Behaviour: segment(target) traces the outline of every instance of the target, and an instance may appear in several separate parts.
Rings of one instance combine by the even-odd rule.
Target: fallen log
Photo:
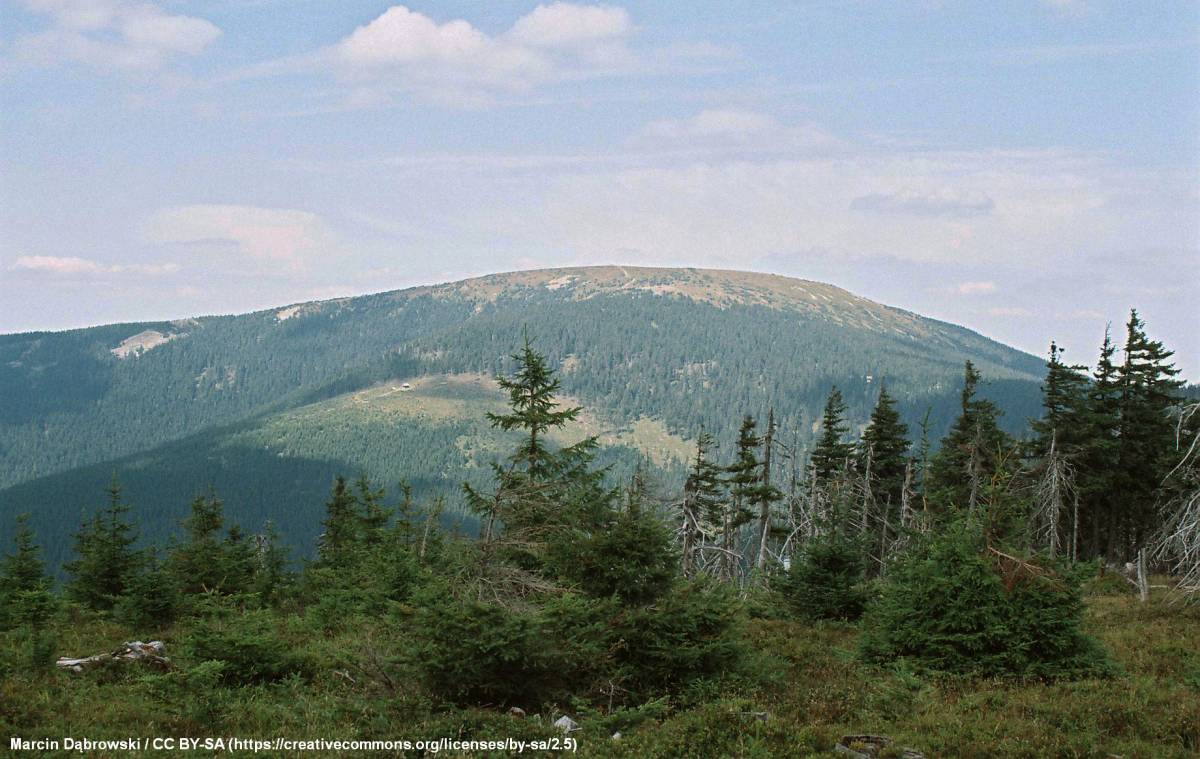
[[[81,658],[60,657],[56,662],[56,666],[76,672],[82,672],[86,669],[110,661],[140,661],[148,663],[161,669],[169,669],[171,660],[162,655],[165,646],[162,641],[153,641],[146,643],[139,641],[125,642],[122,647],[112,652]]]
[[[835,752],[853,759],[876,759],[892,742],[891,737],[880,735],[844,735],[835,747]],[[920,752],[910,748],[904,748],[890,754],[905,759],[925,759],[924,755]]]

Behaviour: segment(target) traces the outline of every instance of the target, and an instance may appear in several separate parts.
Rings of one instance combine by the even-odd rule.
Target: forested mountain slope
[[[829,285],[764,274],[704,270],[597,267],[500,274],[451,284],[296,305],[249,314],[0,336],[0,488],[0,519],[14,511],[53,508],[61,517],[91,505],[99,495],[94,480],[117,469],[139,509],[150,514],[181,513],[185,504],[160,501],[237,478],[239,488],[260,494],[253,509],[228,492],[232,513],[285,521],[312,482],[328,481],[329,472],[367,468],[387,478],[403,473],[413,481],[452,484],[462,470],[487,459],[487,450],[463,450],[463,439],[480,433],[460,416],[390,417],[383,403],[347,401],[365,389],[395,387],[427,377],[503,373],[524,329],[562,371],[563,391],[588,408],[626,458],[654,451],[618,431],[650,424],[676,451],[705,427],[728,445],[743,413],[762,415],[772,406],[783,437],[801,449],[808,446],[830,385],[841,387],[852,422],[863,424],[884,381],[912,427],[929,408],[934,441],[954,415],[963,359],[973,360],[989,383],[984,392],[1006,410],[1005,425],[1018,431],[1037,410],[1041,361],[963,328],[871,302]],[[316,514],[323,487],[307,496]],[[225,461],[219,473],[201,461]]]

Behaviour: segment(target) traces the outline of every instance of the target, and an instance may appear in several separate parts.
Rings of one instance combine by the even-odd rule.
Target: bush
[[[241,612],[227,609],[220,609],[200,619],[184,640],[184,651],[189,657],[200,662],[219,662],[225,665],[220,671],[221,682],[226,685],[246,685],[277,681],[293,674],[307,674],[310,668],[304,657],[294,652],[288,642],[281,638],[277,631],[280,621],[279,617],[268,610],[258,609]]]
[[[160,564],[152,563],[143,571],[138,573],[131,578],[124,594],[118,598],[114,606],[114,617],[136,630],[142,630],[146,628],[161,629],[169,625],[175,618],[180,606],[180,599],[171,576]]]
[[[345,566],[337,568],[313,565],[306,568],[301,585],[301,599],[305,606],[306,617],[312,620],[318,628],[326,630],[338,629],[354,623],[354,618],[361,616],[379,617],[395,603],[408,600],[422,579],[420,570],[415,559],[406,548],[389,548],[372,553],[362,552],[349,554]]]
[[[4,607],[0,611],[0,630],[24,626],[36,630],[43,629],[60,608],[59,597],[43,587],[29,590],[14,591],[5,601]]]
[[[695,681],[724,674],[738,667],[743,653],[740,607],[733,592],[728,587],[702,582],[680,583],[653,606],[623,610],[615,621],[612,635],[617,679],[635,698],[648,698],[683,688]]]
[[[1137,589],[1118,571],[1108,568],[1102,562],[1098,561],[1093,565],[1093,575],[1083,584],[1083,591],[1085,596],[1124,596],[1133,595]]]
[[[41,629],[34,628],[23,631],[22,637],[23,641],[24,664],[30,671],[45,671],[53,669],[53,663],[56,659],[55,652],[58,641],[56,636],[52,633]]]
[[[420,602],[414,620],[415,635],[414,658],[422,673],[426,687],[435,698],[457,704],[516,704],[530,706],[541,702],[545,693],[544,677],[550,669],[546,664],[547,649],[540,637],[533,613],[515,611],[497,605],[455,599],[441,592],[427,594]]]
[[[1064,567],[1029,563],[1022,567],[989,554],[978,529],[960,522],[927,539],[891,568],[878,598],[870,604],[863,619],[860,652],[867,661],[884,662],[907,659],[936,671],[991,676],[1012,674],[1050,678],[1083,676],[1107,672],[1110,666],[1099,645],[1081,631],[1081,573]]]
[[[741,662],[740,610],[735,596],[728,588],[702,583],[680,584],[655,605],[627,608],[614,599],[595,599],[573,593],[545,600],[540,607],[518,610],[430,593],[422,598],[413,622],[417,634],[412,659],[422,673],[426,687],[435,698],[461,705],[519,705],[526,708],[581,698],[616,704],[636,703],[684,688],[698,680],[726,674]]]
[[[797,615],[809,619],[855,620],[861,616],[866,600],[866,593],[863,585],[865,573],[865,557],[861,545],[853,539],[835,533],[812,541],[793,560],[778,586],[787,606]]]
[[[594,597],[618,596],[628,604],[644,604],[659,598],[670,585],[676,574],[678,559],[672,534],[654,515],[640,510],[629,509],[618,514],[612,526],[569,544],[569,553],[559,561],[563,568],[562,574],[587,594]]]

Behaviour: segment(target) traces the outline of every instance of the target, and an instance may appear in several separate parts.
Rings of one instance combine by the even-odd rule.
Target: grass
[[[859,664],[854,654],[858,632],[854,625],[755,619],[747,626],[755,656],[749,672],[636,708],[609,714],[563,705],[584,727],[576,736],[582,756],[651,757],[777,757],[834,756],[833,745],[845,734],[883,734],[930,757],[1192,757],[1200,755],[1200,611],[1174,605],[1158,594],[1145,606],[1127,594],[1089,597],[1086,626],[1112,654],[1122,671],[1116,678],[1055,683],[949,678],[918,674],[901,665],[883,669]],[[316,632],[302,617],[283,615],[280,634],[314,664],[311,673],[268,685],[237,688],[217,686],[202,663],[186,661],[179,643],[187,629],[160,631],[178,667],[166,674],[126,665],[78,675],[27,665],[28,646],[15,632],[0,637],[0,737],[52,737],[203,736],[362,738],[531,738],[553,736],[552,713],[519,718],[492,709],[439,710],[423,695],[403,663],[389,657],[405,634],[382,620],[366,620],[338,632]],[[82,655],[113,648],[125,639],[122,628],[93,615],[71,612],[54,625],[54,654]]]
[[[265,421],[260,429],[249,434],[257,441],[287,452],[297,452],[313,430],[332,435],[351,437],[372,428],[390,429],[399,424],[449,425],[470,430],[459,449],[492,450],[504,437],[491,429],[485,414],[506,412],[505,397],[492,378],[477,374],[443,374],[409,378],[405,389],[405,380],[399,379],[278,414]],[[673,462],[686,462],[694,453],[694,442],[672,434],[661,420],[645,417],[629,422],[620,422],[603,413],[587,410],[561,430],[552,430],[548,435],[558,445],[569,445],[594,435],[602,446],[626,446],[640,451],[661,467]],[[564,406],[580,405],[575,399],[564,396],[559,399]]]
[[[1144,606],[1128,595],[1089,598],[1086,628],[1112,653],[1123,673],[1112,679],[1054,683],[926,677],[899,666],[885,670],[861,665],[854,657],[857,627],[844,624],[805,625],[792,622],[758,620],[750,626],[755,648],[776,662],[777,677],[748,698],[719,701],[677,714],[622,741],[616,756],[699,756],[715,754],[750,757],[826,755],[842,734],[883,734],[930,757],[1200,757],[1200,614],[1156,597]],[[703,743],[688,748],[687,739],[702,721]],[[746,719],[745,714],[768,712],[767,722]]]

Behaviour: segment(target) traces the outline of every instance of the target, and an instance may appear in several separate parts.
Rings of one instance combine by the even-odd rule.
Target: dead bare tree
[[[1154,540],[1152,555],[1155,559],[1168,562],[1174,574],[1178,576],[1176,590],[1184,600],[1200,603],[1200,430],[1188,432],[1200,416],[1200,403],[1191,403],[1181,410],[1176,429],[1176,446],[1182,453],[1179,462],[1167,476],[1166,482],[1179,484],[1173,489],[1175,494],[1164,506],[1168,518]]]
[[[759,520],[759,534],[756,567],[760,572],[764,569],[768,551],[768,542],[771,531],[772,514],[771,510],[772,498],[765,495],[761,498]],[[777,494],[773,488],[771,476],[772,468],[772,458],[776,427],[773,408],[768,410],[768,418],[766,431],[763,441],[763,458],[761,474],[762,487]]]
[[[900,493],[901,499],[898,516],[899,522],[897,530],[889,524],[887,518],[883,520],[884,530],[880,561],[881,573],[886,569],[887,561],[892,555],[904,551],[909,544],[912,531],[923,532],[927,529],[927,522],[924,518],[924,511],[918,513],[912,505],[916,496],[913,486],[914,472],[913,460],[906,461],[904,481]],[[889,541],[888,536],[889,529],[895,537]]]
[[[1078,497],[1076,492],[1074,470],[1067,458],[1057,447],[1057,436],[1056,432],[1052,434],[1050,448],[1040,468],[1040,475],[1036,481],[1033,494],[1033,511],[1031,517],[1032,538],[1035,546],[1046,549],[1051,557],[1055,557],[1062,548],[1062,525],[1068,502],[1075,501],[1077,514]],[[1073,536],[1071,551],[1073,555],[1075,540]]]

